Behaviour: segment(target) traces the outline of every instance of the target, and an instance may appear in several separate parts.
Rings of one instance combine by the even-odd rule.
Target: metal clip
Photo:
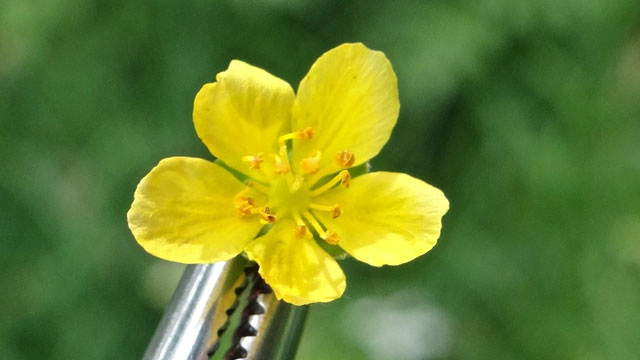
[[[240,304],[244,305],[239,323],[233,331],[231,346],[225,352],[224,359],[293,359],[296,350],[308,308],[307,306],[296,306],[277,300],[271,289],[258,274],[256,266],[240,256],[228,261],[205,265],[188,265],[143,357],[144,360],[202,360],[209,359],[220,350],[220,338],[229,329],[230,319]],[[250,289],[247,295],[245,289]]]

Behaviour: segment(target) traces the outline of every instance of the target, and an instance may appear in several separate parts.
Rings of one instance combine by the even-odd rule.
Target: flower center
[[[314,212],[329,212],[332,218],[336,218],[343,214],[339,204],[320,204],[315,202],[314,198],[334,187],[338,183],[345,187],[349,187],[351,177],[348,170],[343,170],[324,184],[311,191],[305,177],[316,173],[320,170],[322,155],[317,149],[311,156],[303,159],[300,163],[298,169],[304,174],[295,174],[289,160],[288,141],[305,141],[312,138],[314,131],[311,127],[294,132],[278,137],[279,150],[277,154],[266,155],[262,153],[244,156],[241,159],[248,164],[249,171],[265,171],[276,175],[267,177],[272,179],[267,185],[253,181],[249,181],[246,188],[235,196],[234,202],[239,216],[250,216],[259,215],[260,221],[266,224],[271,223],[283,218],[292,218],[297,225],[293,231],[296,238],[300,239],[310,235],[308,228],[313,229],[318,236],[330,244],[338,244],[339,240],[338,234],[328,229],[319,222]],[[347,168],[353,165],[355,161],[354,154],[348,150],[338,151],[335,156],[335,160],[339,167]],[[256,199],[265,199],[260,201]]]
[[[288,217],[293,218],[295,214],[299,214],[308,209],[311,201],[311,195],[309,190],[307,184],[299,179],[290,185],[288,179],[284,177],[279,177],[269,186],[269,191],[267,195],[270,208],[281,218]]]

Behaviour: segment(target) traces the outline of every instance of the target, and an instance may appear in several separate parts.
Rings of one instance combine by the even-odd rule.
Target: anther
[[[254,199],[250,197],[246,196],[249,192],[249,188],[245,188],[234,197],[234,204],[240,216],[248,216],[253,214]]]
[[[340,207],[336,204],[331,208],[330,213],[331,217],[334,219],[338,218],[342,213],[342,211]]]
[[[246,197],[240,197],[235,199],[235,206],[240,216],[248,216],[252,214],[254,212],[252,212],[254,204],[254,200],[252,198]]]
[[[276,217],[272,214],[271,215],[270,207],[266,206],[261,209],[260,208],[259,214],[261,217],[261,221],[264,223],[273,223],[276,221]]]
[[[253,199],[249,198],[245,198],[245,199],[236,201],[235,206],[240,216],[248,216],[252,214],[253,204]]]
[[[351,177],[349,172],[346,170],[344,170],[339,173],[339,174],[341,181],[341,185],[347,188],[350,186]]]
[[[340,239],[339,235],[336,233],[332,231],[329,230],[325,232],[324,236],[322,236],[322,239],[329,244],[333,245],[337,245],[339,243]]]
[[[306,127],[308,128],[303,129],[290,133],[282,135],[278,138],[278,141],[280,145],[284,145],[287,140],[295,139],[306,140],[307,140],[313,137],[314,131],[311,127]]]
[[[294,230],[294,237],[299,240],[300,239],[304,238],[307,234],[307,230],[306,226],[302,225],[298,225]]]
[[[318,172],[319,168],[319,161],[321,157],[321,155],[320,151],[316,151],[316,152],[315,156],[303,159],[300,164],[304,173],[309,174],[314,174]]]
[[[341,167],[350,167],[354,164],[355,160],[355,156],[354,155],[351,151],[348,150],[338,151],[335,157],[336,163]]]
[[[296,131],[295,133],[295,137],[298,139],[303,140],[307,140],[313,137],[314,131],[311,127],[307,127],[307,128],[300,130]]]
[[[248,162],[249,164],[250,169],[260,169],[260,164],[264,161],[263,154],[264,153],[259,153],[255,156],[244,156],[242,157],[242,161]]]

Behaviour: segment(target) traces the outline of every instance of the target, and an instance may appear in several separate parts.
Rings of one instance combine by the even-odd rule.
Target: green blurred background
[[[198,90],[237,57],[289,81],[295,88],[317,56],[342,42],[360,41],[387,54],[398,76],[402,110],[391,140],[372,164],[377,169],[407,172],[443,189],[452,202],[438,247],[426,255],[403,266],[375,268],[350,260],[343,261],[349,289],[341,300],[312,307],[298,355],[303,359],[638,359],[640,352],[640,2],[634,0],[340,1],[336,0],[248,1],[0,0],[0,359],[135,359],[141,356],[182,271],[182,266],[154,259],[134,243],[125,218],[137,182],[163,157],[182,155],[212,159],[191,125],[192,100]]]

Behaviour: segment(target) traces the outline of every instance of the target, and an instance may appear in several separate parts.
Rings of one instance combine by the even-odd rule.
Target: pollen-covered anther
[[[333,231],[327,230],[322,237],[323,240],[329,244],[333,245],[337,245],[339,243],[340,239],[339,235]]]
[[[306,158],[302,160],[300,164],[304,173],[307,174],[314,174],[318,172],[319,168],[319,161],[321,157],[321,155],[320,151],[316,151],[316,152],[315,156]]]
[[[338,218],[342,213],[342,211],[340,207],[336,204],[331,208],[330,213],[331,217],[334,219]]]
[[[301,130],[299,130],[294,133],[295,138],[302,140],[307,140],[313,137],[314,132],[313,128],[309,127],[306,128]]]
[[[276,221],[276,217],[272,214],[269,207],[267,206],[266,206],[262,208],[258,212],[261,218],[262,222],[267,223],[273,223]]]
[[[314,131],[311,127],[308,127],[294,132],[285,134],[280,136],[278,139],[278,141],[281,146],[284,145],[287,140],[297,139],[302,140],[307,140],[313,137]]]
[[[355,160],[355,156],[354,155],[351,151],[348,150],[338,151],[335,157],[336,163],[341,167],[350,167],[354,164]]]
[[[341,185],[347,188],[350,186],[351,176],[349,172],[350,171],[344,170],[339,173]]]
[[[255,203],[254,199],[248,196],[249,190],[249,186],[235,195],[234,200],[234,205],[238,212],[239,216],[248,216],[253,214],[253,208]]]
[[[254,201],[252,198],[246,197],[240,197],[235,199],[235,206],[240,216],[248,216],[252,214],[253,213]]]
[[[299,240],[300,239],[304,238],[307,234],[307,227],[303,225],[299,225],[293,230],[294,234],[294,237]]]
[[[242,160],[249,163],[249,168],[252,169],[260,169],[260,165],[264,160],[263,153],[258,153],[257,155],[253,156],[244,156],[243,155]]]

